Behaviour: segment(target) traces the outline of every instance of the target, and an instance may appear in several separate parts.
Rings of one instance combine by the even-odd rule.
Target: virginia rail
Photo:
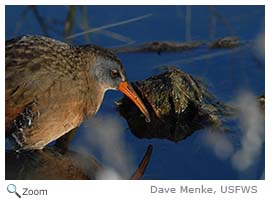
[[[118,57],[108,50],[94,45],[78,46],[71,46],[65,43],[49,38],[41,36],[24,36],[6,41],[5,52],[5,115],[6,137],[12,138],[17,149],[41,149],[49,143],[77,127],[86,119],[94,115],[101,105],[105,91],[109,89],[118,89],[131,99],[139,108],[146,118],[146,122],[150,120],[149,114],[141,100],[129,84],[122,64]]]

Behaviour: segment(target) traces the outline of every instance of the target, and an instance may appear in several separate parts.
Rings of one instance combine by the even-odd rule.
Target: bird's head
[[[99,83],[101,87],[103,87],[104,91],[111,89],[114,90],[118,90],[120,91],[132,100],[144,115],[146,117],[146,121],[150,122],[150,116],[145,106],[142,101],[132,87],[128,81],[126,75],[124,68],[121,62],[116,55],[110,51],[96,46],[92,48],[96,49],[94,54],[96,58],[95,60],[95,64],[92,66],[91,73],[94,79]]]

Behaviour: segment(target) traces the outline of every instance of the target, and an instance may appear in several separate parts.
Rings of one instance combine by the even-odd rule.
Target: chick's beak
[[[121,82],[118,87],[118,91],[119,90],[132,100],[144,115],[146,118],[146,122],[150,122],[151,121],[150,116],[145,106],[142,101],[136,93],[130,84],[126,81],[125,82]]]

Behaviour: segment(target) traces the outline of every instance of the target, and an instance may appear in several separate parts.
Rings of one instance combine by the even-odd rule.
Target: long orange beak
[[[145,106],[141,100],[132,87],[126,80],[125,82],[121,82],[118,87],[118,91],[119,90],[132,100],[144,115],[146,118],[146,122],[150,122],[151,121],[150,116]]]

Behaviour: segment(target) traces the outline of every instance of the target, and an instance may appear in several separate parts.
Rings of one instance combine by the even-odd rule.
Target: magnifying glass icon
[[[22,197],[17,193],[16,188],[17,187],[13,184],[9,184],[7,187],[7,191],[10,193],[14,193],[20,198]]]

